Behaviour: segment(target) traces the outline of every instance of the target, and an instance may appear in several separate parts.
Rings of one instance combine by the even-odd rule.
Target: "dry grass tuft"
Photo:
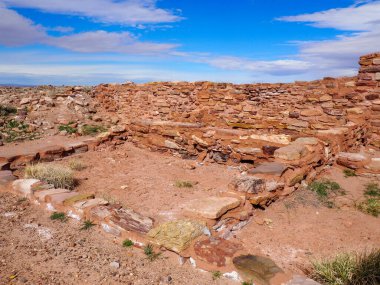
[[[85,164],[81,161],[77,159],[73,159],[69,161],[68,165],[71,170],[77,171],[81,171],[87,168],[87,165]]]
[[[71,189],[75,187],[76,181],[73,174],[72,170],[66,167],[60,165],[52,164],[39,163],[39,164],[30,165],[26,167],[25,172],[25,176],[28,178],[33,178],[38,179],[47,183],[54,185],[55,188],[60,188]]]

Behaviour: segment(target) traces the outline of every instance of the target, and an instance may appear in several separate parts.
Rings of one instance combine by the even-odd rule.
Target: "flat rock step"
[[[204,218],[211,219],[217,219],[229,210],[236,208],[240,205],[240,200],[236,198],[230,197],[208,197],[194,200],[189,203],[185,208],[185,210],[196,215],[198,215]]]

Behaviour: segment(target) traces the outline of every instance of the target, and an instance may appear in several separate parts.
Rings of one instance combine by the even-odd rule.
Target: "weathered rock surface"
[[[228,197],[208,197],[206,198],[197,199],[192,201],[187,205],[185,209],[190,212],[205,218],[212,219],[217,219],[229,210],[233,209],[240,205],[240,200],[236,198]]]
[[[168,249],[179,253],[180,252],[188,248],[193,240],[200,236],[204,233],[205,226],[197,222],[188,220],[176,220],[178,221],[173,221],[162,224],[148,232],[148,236],[151,237],[154,242]]]
[[[153,225],[153,221],[151,218],[143,216],[137,213],[131,209],[127,209],[120,207],[114,207],[112,210],[112,215],[110,219],[113,223],[117,225],[126,230],[135,232],[143,234],[148,233],[152,229]]]

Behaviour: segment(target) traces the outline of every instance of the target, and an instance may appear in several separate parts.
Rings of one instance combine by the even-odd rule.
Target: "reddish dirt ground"
[[[0,204],[1,218],[0,232],[1,256],[0,265],[1,279],[15,273],[18,277],[13,281],[16,285],[26,279],[29,284],[120,284],[165,284],[167,276],[173,278],[172,284],[237,284],[226,279],[213,281],[210,273],[200,273],[187,264],[181,267],[174,258],[162,258],[152,263],[147,261],[140,250],[125,251],[119,244],[112,243],[111,237],[105,238],[103,233],[95,229],[88,232],[78,231],[80,226],[73,221],[62,224],[50,221],[47,213],[25,202],[17,203],[17,198],[9,195],[2,195]],[[140,149],[128,143],[113,150],[90,152],[67,158],[58,163],[66,164],[73,159],[79,160],[89,167],[75,173],[81,184],[76,189],[81,192],[90,192],[109,200],[119,202],[145,215],[153,217],[158,223],[180,216],[183,205],[191,199],[213,195],[226,190],[229,182],[239,172],[238,168],[215,164],[198,165],[194,168],[195,162],[174,157],[170,155],[151,152],[146,149]],[[300,190],[290,196],[276,202],[264,210],[255,210],[253,218],[248,225],[235,235],[231,240],[243,244],[249,253],[269,256],[288,273],[299,273],[315,259],[326,258],[342,252],[362,251],[380,246],[380,219],[365,214],[352,207],[344,209],[326,208],[310,190]],[[340,168],[330,168],[323,176],[339,183],[346,192],[345,197],[356,200],[362,198],[365,185],[370,182],[371,178],[355,177],[344,178]],[[52,230],[53,238],[44,243],[35,228],[24,228],[26,224],[37,224]],[[177,180],[192,181],[195,185],[191,188],[179,188],[174,185]],[[121,267],[117,271],[108,266],[113,260],[120,261]],[[17,216],[5,218],[5,212],[15,212]]]
[[[113,151],[81,154],[80,160],[90,166],[85,170],[77,174],[82,180],[79,191],[93,192],[108,199],[118,201],[144,214],[152,217],[161,222],[180,215],[182,206],[189,200],[216,194],[220,191],[226,191],[228,184],[235,175],[239,173],[239,169],[217,164],[207,164],[198,166],[194,169],[189,169],[195,162],[184,160],[167,155],[137,148],[130,144],[126,144]],[[253,254],[267,255],[288,272],[299,272],[314,259],[330,257],[340,252],[351,251],[361,251],[380,246],[380,219],[363,213],[352,207],[345,209],[331,209],[322,205],[310,190],[301,190],[275,203],[265,210],[256,210],[252,221],[232,239],[242,244]],[[332,168],[324,173],[324,178],[330,179],[339,183],[346,192],[345,197],[356,200],[362,198],[365,185],[373,180],[369,178],[357,177],[345,178],[340,168]],[[178,180],[193,181],[197,183],[193,188],[178,188],[173,185]]]

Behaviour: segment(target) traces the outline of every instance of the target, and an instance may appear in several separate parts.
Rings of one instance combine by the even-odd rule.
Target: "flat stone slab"
[[[279,273],[283,273],[282,269],[277,266],[271,259],[265,257],[252,255],[244,255],[233,258],[233,263],[237,269],[240,274],[248,280],[255,280],[258,284],[267,285],[271,285],[270,281],[275,275]]]
[[[151,230],[153,226],[153,220],[150,218],[137,213],[131,209],[126,209],[120,207],[120,208],[112,210],[112,215],[110,220],[117,225],[126,230],[140,233],[145,234]]]
[[[80,194],[76,192],[73,192],[77,194],[77,195],[70,197],[64,200],[63,203],[66,206],[70,206],[78,202],[85,200],[94,199],[95,197],[95,195],[93,194]]]
[[[92,199],[78,202],[73,205],[74,208],[78,210],[84,210],[84,209],[96,206],[105,205],[109,204],[108,201],[105,200],[100,198],[94,198],[96,199]]]
[[[299,160],[304,156],[308,154],[308,150],[305,145],[300,144],[296,143],[297,144],[291,144],[287,146],[279,148],[274,152],[274,156],[277,158],[290,161]]]
[[[313,280],[303,276],[296,275],[289,281],[284,285],[321,285],[321,284]]]
[[[47,196],[52,195],[65,193],[69,193],[70,191],[66,189],[62,189],[58,188],[60,189],[51,189],[39,191],[36,191],[34,194],[34,196],[38,201],[43,202],[47,202],[46,199]]]
[[[230,261],[237,251],[242,250],[242,245],[228,241],[224,239],[212,237],[206,240],[199,241],[194,244],[194,251],[199,259],[204,261],[215,265],[219,267],[226,266],[227,262]]]
[[[298,138],[293,142],[296,143],[307,145],[317,145],[318,143],[318,139],[313,137],[300,137],[302,138]]]
[[[62,193],[50,195],[48,195],[45,197],[45,201],[57,205],[62,205],[66,199],[69,199],[78,195],[78,192],[68,192],[66,193]]]
[[[195,214],[205,218],[212,219],[217,219],[229,210],[233,209],[240,205],[240,200],[236,198],[230,197],[209,197],[193,200],[184,208],[188,211]]]
[[[32,186],[37,183],[40,182],[38,179],[17,179],[19,180],[15,180],[12,184],[12,187],[14,191],[19,193],[25,196],[25,197],[30,196],[32,196],[33,192],[32,190]]]
[[[156,243],[168,249],[178,253],[188,248],[193,240],[202,235],[207,227],[197,222],[188,220],[176,220],[178,221],[173,221],[162,224],[148,232],[148,236]]]
[[[12,171],[7,170],[5,171],[0,171],[0,186],[2,186],[6,185],[11,182],[17,179],[15,178],[17,177],[13,176]]]
[[[283,172],[287,169],[287,166],[284,164],[276,162],[265,162],[261,164],[260,164],[256,167],[248,171],[249,174],[266,174],[270,175],[281,176]]]

